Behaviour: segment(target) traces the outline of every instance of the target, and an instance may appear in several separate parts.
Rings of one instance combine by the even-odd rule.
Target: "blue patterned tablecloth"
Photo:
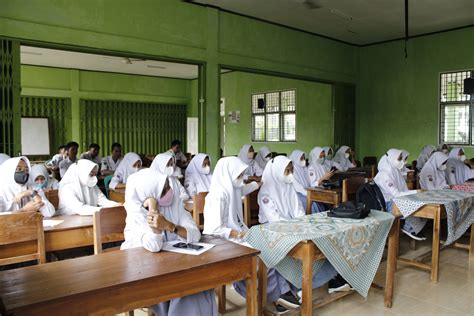
[[[423,206],[429,204],[440,204],[444,205],[447,213],[448,235],[446,243],[448,245],[460,238],[467,230],[474,221],[474,212],[473,208],[474,204],[474,193],[450,190],[434,190],[430,191],[426,191],[393,199],[400,211],[405,218],[411,215]]]
[[[304,240],[312,240],[338,272],[354,287],[357,292],[366,297],[369,289],[379,265],[384,250],[384,246],[394,218],[391,214],[372,210],[368,218],[361,220],[347,219],[328,217],[326,212],[301,217],[296,219],[254,226],[250,230],[246,235],[245,240],[253,247],[261,251],[260,257],[268,268],[276,268],[281,275],[298,288],[302,288],[302,262],[287,256],[288,252],[292,250],[298,243]],[[314,271],[317,272],[325,260],[319,260],[314,263]]]

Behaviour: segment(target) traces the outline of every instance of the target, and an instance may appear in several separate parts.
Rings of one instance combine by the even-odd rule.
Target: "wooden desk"
[[[247,288],[247,315],[257,315],[257,256],[259,251],[217,238],[206,238],[204,242],[215,243],[215,247],[200,256],[186,255],[169,252],[151,253],[142,248],[134,248],[126,250],[109,252],[91,256],[0,272],[0,311],[10,315],[112,315],[155,304],[175,298],[194,294],[240,280],[245,279]]]
[[[431,256],[431,264],[425,264],[418,260],[420,257],[413,259],[400,258],[397,259],[409,265],[431,272],[431,280],[434,284],[438,282],[439,272],[439,257],[441,240],[440,242],[440,229],[441,219],[446,218],[446,211],[444,205],[436,204],[427,204],[422,207],[411,215],[410,216],[434,220],[433,221],[433,232]],[[456,243],[453,246],[460,248],[469,249],[469,260],[474,260],[474,223],[471,227],[470,245],[464,245]],[[395,203],[393,205],[393,214],[401,217],[401,212]],[[421,258],[426,257],[426,255],[422,255]]]
[[[125,202],[125,188],[121,189],[113,189],[115,190],[110,189],[109,192],[109,199],[116,202],[123,203]]]
[[[342,199],[342,189],[338,188],[339,189],[334,189],[312,188],[308,188],[307,191],[307,204],[306,213],[311,215],[311,206],[313,201],[319,202],[332,205],[337,206],[339,205]]]
[[[313,273],[313,262],[325,258],[324,254],[318,248],[311,240],[306,240],[297,244],[287,255],[301,261],[303,265],[302,286],[302,294],[301,315],[306,316],[313,315],[313,309],[321,307],[347,295],[352,293],[352,291],[346,292],[336,292],[328,295],[324,298],[313,301],[312,297],[313,289],[312,285]],[[374,287],[384,289],[384,306],[391,309],[394,289],[394,283],[399,236],[400,221],[400,217],[396,217],[389,233],[388,240],[388,249],[387,266],[385,286],[383,287],[373,284]],[[259,307],[259,315],[262,315],[263,310],[267,304],[266,300],[267,282],[267,268],[263,262],[259,259],[258,281],[259,279],[259,298],[260,302]]]

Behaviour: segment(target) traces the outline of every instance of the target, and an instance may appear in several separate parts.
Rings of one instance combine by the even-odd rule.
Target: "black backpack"
[[[366,205],[370,209],[374,210],[378,210],[386,212],[386,207],[385,200],[382,193],[380,189],[374,181],[370,181],[359,188],[356,194],[357,203],[362,203]]]

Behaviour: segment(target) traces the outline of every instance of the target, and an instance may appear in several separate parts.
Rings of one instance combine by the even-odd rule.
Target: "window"
[[[440,141],[448,144],[467,145],[474,145],[474,116],[473,102],[470,95],[463,94],[464,79],[474,76],[474,70],[465,70],[456,72],[442,73],[440,76],[440,128]]]
[[[252,94],[252,141],[263,142],[277,142],[281,141],[288,142],[296,142],[296,90],[286,90],[280,91]]]

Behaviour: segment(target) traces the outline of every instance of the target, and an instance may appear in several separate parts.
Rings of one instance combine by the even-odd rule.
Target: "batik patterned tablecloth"
[[[466,231],[474,221],[474,210],[473,212],[474,193],[450,190],[433,190],[431,191],[427,191],[392,199],[400,211],[405,218],[411,215],[423,206],[429,204],[440,204],[444,205],[447,213],[448,235],[446,243],[448,245],[460,238]]]
[[[451,188],[452,190],[468,192],[474,192],[474,182],[466,182],[466,183],[458,185],[453,185]]]
[[[368,218],[361,220],[347,219],[328,217],[326,212],[309,215],[296,219],[254,226],[250,229],[245,238],[247,242],[255,248],[261,251],[260,257],[268,268],[276,268],[279,273],[298,288],[302,288],[302,262],[286,255],[300,242],[306,240],[312,240],[338,272],[354,287],[357,292],[366,297],[381,260],[387,236],[389,232],[394,218],[391,214],[372,210]],[[317,260],[313,267],[316,274],[325,260]]]

